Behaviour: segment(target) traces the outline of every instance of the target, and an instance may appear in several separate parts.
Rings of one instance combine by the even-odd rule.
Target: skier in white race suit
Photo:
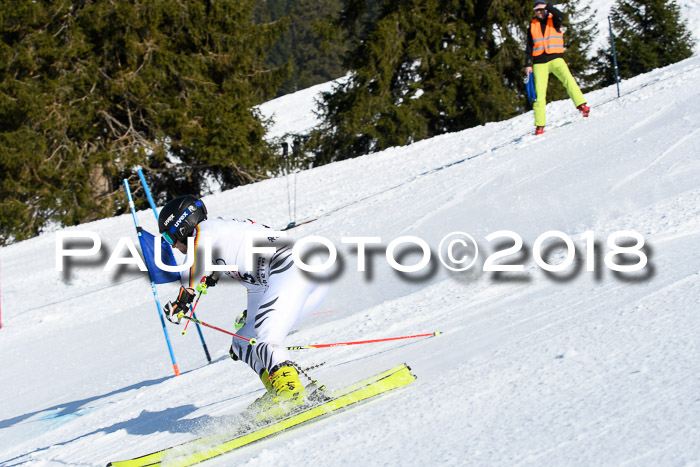
[[[253,341],[246,341],[234,336],[230,351],[231,357],[246,363],[259,375],[267,390],[266,394],[255,402],[254,406],[262,412],[269,411],[274,407],[284,410],[305,403],[305,389],[299,379],[298,370],[284,344],[284,340],[294,325],[310,315],[319,307],[327,292],[326,285],[305,275],[295,264],[292,257],[292,244],[284,238],[276,237],[273,229],[250,220],[216,218],[207,220],[206,205],[194,196],[186,195],[174,199],[165,205],[159,214],[159,230],[168,243],[187,256],[186,261],[194,260],[189,272],[189,287],[181,287],[177,299],[166,304],[163,311],[169,321],[180,325],[179,313],[188,314],[197,290],[203,291],[216,285],[222,275],[237,280],[247,288],[247,310],[236,319],[237,334]],[[203,256],[204,248],[212,248],[212,262],[229,270],[208,274],[197,281],[198,256]],[[266,252],[253,254],[247,250],[250,245]],[[246,263],[248,257],[252,257],[252,267],[248,270]],[[188,251],[188,237],[194,246],[193,251]],[[207,266],[199,266],[201,271]]]

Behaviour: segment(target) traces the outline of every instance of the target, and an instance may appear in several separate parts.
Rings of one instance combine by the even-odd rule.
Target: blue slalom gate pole
[[[147,183],[143,174],[143,170],[139,168],[137,171],[146,195],[148,201],[152,209],[157,223],[158,219],[158,215],[155,204],[150,191]]]
[[[137,171],[146,195],[148,201],[152,209],[157,223],[158,219],[158,216],[155,204],[149,188],[144,176],[142,169],[139,168]],[[209,364],[212,360],[205,341],[199,324],[195,322],[196,328],[201,341],[206,358]],[[196,319],[193,309],[192,317]]]
[[[176,361],[163,316],[161,312],[161,307],[154,280],[151,277],[151,287],[156,304],[156,309],[161,322],[166,341],[170,355],[175,375],[179,377],[180,372]],[[130,188],[127,179],[123,179],[124,184],[128,198],[129,205],[134,223],[139,237],[143,236],[140,227],[135,213],[135,209]],[[150,277],[150,271],[149,273],[149,279]]]

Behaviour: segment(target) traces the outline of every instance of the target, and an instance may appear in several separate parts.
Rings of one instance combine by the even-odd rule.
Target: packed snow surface
[[[412,385],[363,405],[212,460],[211,465],[595,465],[683,465],[700,463],[700,182],[700,58],[695,57],[622,83],[620,99],[614,86],[587,95],[592,115],[584,120],[568,100],[548,104],[546,134],[532,136],[533,113],[205,197],[210,214],[253,219],[280,228],[292,221],[316,220],[288,232],[298,239],[314,235],[328,238],[338,250],[330,293],[321,313],[302,323],[288,338],[288,345],[332,343],[442,331],[440,337],[296,352],[295,357],[302,366],[326,363],[310,373],[333,388],[406,361],[419,378]],[[0,465],[100,465],[137,456],[226,428],[232,417],[263,392],[261,383],[245,364],[228,359],[229,336],[202,328],[213,362],[207,365],[196,329],[167,326],[182,375],[175,378],[148,279],[131,264],[103,271],[121,236],[137,241],[130,214],[63,230],[96,232],[103,242],[100,256],[65,260],[62,273],[56,267],[56,232],[2,248],[2,328],[0,332]],[[245,288],[225,278],[197,305],[198,318],[228,330],[245,304]],[[421,238],[431,249],[430,262],[418,272],[398,273],[384,255],[394,240],[405,236]],[[454,231],[469,234],[479,246],[477,261],[468,271],[452,272],[438,258]],[[358,250],[341,237],[380,237],[379,244],[368,245],[365,271],[358,271]],[[400,264],[416,265],[425,254],[418,246],[394,252]],[[522,272],[484,272],[487,263],[522,265]],[[152,210],[144,210],[136,217],[148,231],[157,230]],[[175,298],[176,284],[157,286],[161,302]],[[610,266],[642,264],[640,257],[648,260],[638,272],[614,272]],[[617,241],[631,254],[612,256],[616,232],[629,232]],[[456,260],[474,250],[453,243]],[[310,103],[316,90],[287,97]],[[546,272],[547,264],[567,266],[562,272]],[[634,248],[631,230],[645,243]],[[576,250],[569,250],[558,236],[571,240]],[[522,238],[522,247],[509,252],[516,238]],[[278,133],[293,131],[291,118]]]

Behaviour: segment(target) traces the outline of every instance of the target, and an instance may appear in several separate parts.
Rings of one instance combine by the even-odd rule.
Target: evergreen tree
[[[346,73],[342,63],[342,55],[348,47],[343,43],[324,44],[319,30],[325,17],[338,14],[342,7],[342,0],[267,0],[260,3],[255,16],[258,21],[265,22],[275,21],[285,17],[290,19],[290,27],[271,48],[267,60],[269,66],[278,67],[290,63],[293,69],[288,79],[283,82],[276,93],[279,96],[335,79]]]
[[[625,79],[677,62],[691,56],[693,52],[694,42],[685,24],[681,19],[679,6],[672,0],[617,0],[611,12],[611,18],[615,40],[619,78]],[[608,46],[597,53],[602,85],[614,84],[614,78],[612,48]]]
[[[144,167],[158,201],[185,193],[204,194],[212,180],[225,188],[262,178],[273,151],[262,139],[266,126],[252,107],[272,96],[288,72],[288,68],[268,69],[262,65],[266,51],[287,27],[286,21],[255,25],[251,18],[255,0],[181,1],[84,0],[71,2],[5,0],[0,15],[0,240],[2,244],[36,235],[49,223],[71,225],[122,212],[125,203],[119,178],[132,175],[134,166]]]
[[[368,27],[361,26],[367,6],[363,0],[347,0],[345,9],[335,23],[354,43],[344,62],[353,74],[332,92],[324,96],[321,109],[322,123],[313,133],[309,146],[316,155],[316,164],[352,157],[496,120],[512,117],[523,104],[522,85],[524,58],[524,29],[527,25],[528,8],[518,1],[506,1],[498,4],[476,0],[381,0],[376,22]]]

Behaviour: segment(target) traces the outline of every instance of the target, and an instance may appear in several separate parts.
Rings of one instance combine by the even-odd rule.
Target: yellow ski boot
[[[286,361],[273,368],[272,375],[268,378],[274,392],[274,397],[270,397],[266,394],[261,399],[268,399],[262,402],[260,410],[255,419],[259,421],[283,417],[306,402],[306,391],[304,387],[300,382],[298,372],[291,362]]]
[[[265,405],[272,401],[272,400],[277,394],[273,387],[267,370],[264,370],[260,376],[260,378],[266,390],[265,394],[258,398],[252,403],[248,406],[246,410],[250,412],[258,413]]]

